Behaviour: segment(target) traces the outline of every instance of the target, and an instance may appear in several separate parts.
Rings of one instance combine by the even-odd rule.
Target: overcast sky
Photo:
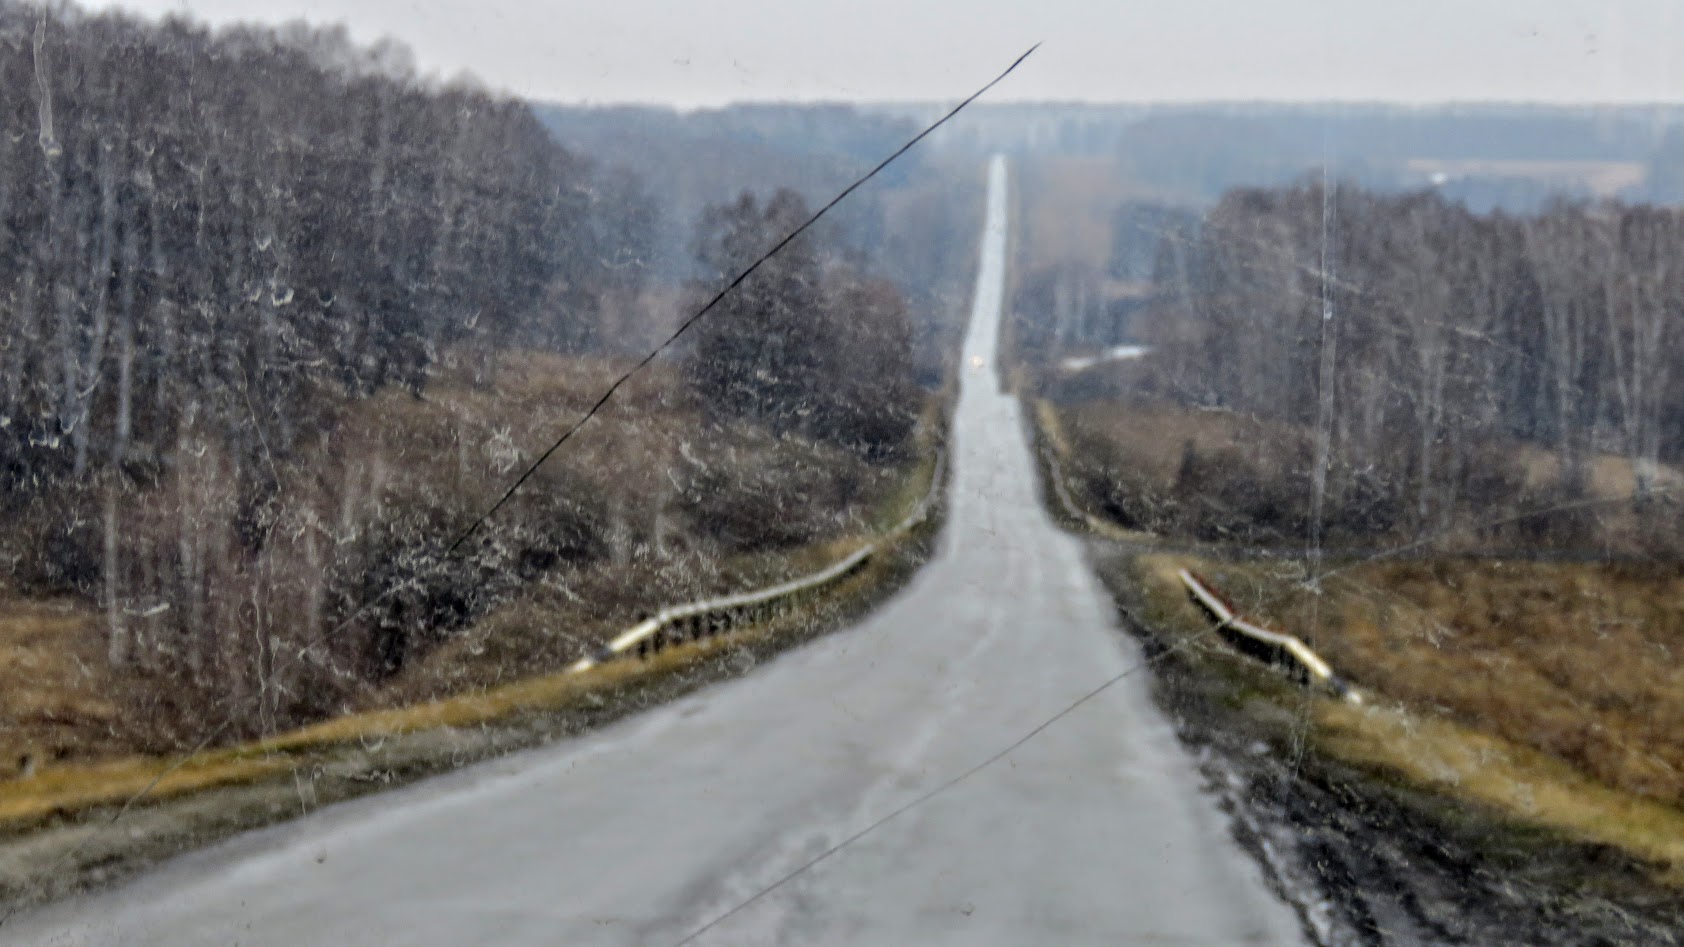
[[[480,0],[472,3],[435,0],[125,0],[117,6],[152,14],[175,10],[220,23],[236,20],[344,22],[360,42],[391,36],[412,47],[421,70],[447,76],[470,71],[488,85],[530,97],[571,102],[659,102],[693,106],[741,100],[946,100],[965,94],[1037,40],[1045,45],[992,100],[1177,101],[1279,99],[1438,101],[1650,102],[1684,100],[1683,0],[1020,0],[851,0],[821,3],[794,0]]]

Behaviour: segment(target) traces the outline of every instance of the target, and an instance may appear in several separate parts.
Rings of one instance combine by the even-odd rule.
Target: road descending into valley
[[[1071,538],[1043,513],[1016,400],[999,392],[994,367],[1005,269],[1007,170],[998,158],[990,168],[987,223],[954,432],[948,521],[936,555],[898,596],[853,627],[794,650],[748,674],[584,736],[340,805],[179,858],[121,888],[44,907],[0,928],[0,941],[51,944],[413,944],[674,945],[864,828],[994,756],[1108,680],[1143,661]],[[1150,673],[1141,668],[1002,757],[880,826],[705,931],[693,944],[1021,945],[1296,944],[1304,941],[1295,913],[1271,893],[1148,693]]]

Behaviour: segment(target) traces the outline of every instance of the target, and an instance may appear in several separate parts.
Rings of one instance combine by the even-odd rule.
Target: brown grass
[[[1594,778],[1625,791],[1677,805],[1684,802],[1684,668],[1675,655],[1684,654],[1684,577],[1674,565],[1626,566],[1469,560],[1377,563],[1355,569],[1330,582],[1318,602],[1300,586],[1278,583],[1259,607],[1304,632],[1330,661],[1358,680],[1377,682],[1389,696],[1554,756]]]
[[[40,767],[27,778],[0,779],[0,826],[24,827],[94,807],[120,805],[144,792],[153,801],[224,786],[252,783],[292,769],[332,748],[421,732],[478,727],[531,714],[602,705],[605,695],[741,646],[767,640],[801,621],[797,615],[716,638],[673,646],[650,658],[611,662],[582,673],[541,669],[564,667],[624,627],[611,610],[540,593],[511,602],[425,656],[369,698],[366,709],[243,744],[214,748],[191,756],[132,752],[146,741],[118,725],[125,715],[123,705],[99,696],[130,692],[128,704],[144,706],[146,682],[112,672],[106,663],[98,614],[74,603],[11,602],[0,624],[0,735],[0,748],[30,752]],[[816,570],[853,552],[866,539],[858,533],[817,541],[798,548],[733,557],[708,580],[709,594],[738,590]],[[928,492],[934,470],[933,433],[921,446],[919,462],[889,478],[861,518],[880,531],[902,520]],[[883,569],[874,565],[845,579],[832,595],[847,597],[877,581]],[[649,582],[640,603],[649,609],[681,600]],[[625,579],[604,576],[600,592],[625,595]],[[56,744],[38,724],[64,725]]]
[[[1086,490],[1092,509],[1110,502],[1120,517],[1148,520],[1140,524],[1170,537],[1301,546],[1309,540],[1311,429],[1222,410],[1195,409],[1163,400],[1099,397],[1055,407],[1071,450],[1071,488]],[[1490,475],[1486,480],[1462,484],[1452,509],[1419,528],[1413,513],[1416,493],[1407,487],[1416,471],[1406,467],[1384,474],[1387,500],[1365,509],[1360,492],[1350,492],[1354,474],[1334,456],[1323,525],[1326,545],[1358,551],[1404,545],[1424,551],[1488,554],[1509,549],[1524,557],[1537,546],[1629,556],[1679,556],[1684,550],[1671,524],[1684,508],[1684,472],[1667,464],[1657,467],[1651,504],[1638,502],[1632,460],[1607,452],[1587,458],[1584,494],[1564,492],[1557,452],[1522,441],[1479,443],[1470,467]],[[1192,485],[1178,478],[1187,445],[1192,445]]]
[[[1627,457],[1604,454],[1591,459],[1588,466],[1588,489],[1593,497],[1614,499],[1631,497],[1637,488],[1633,462]],[[1556,452],[1523,443],[1515,449],[1525,476],[1524,489],[1535,492],[1547,491],[1560,481],[1561,473],[1560,457]],[[1656,470],[1655,487],[1662,490],[1678,490],[1684,483],[1684,475],[1674,467],[1662,465]]]
[[[1600,575],[1595,567],[1486,564],[1504,578],[1469,578],[1450,590],[1422,576],[1426,564],[1376,565],[1329,584],[1318,598],[1280,566],[1226,564],[1188,556],[1152,555],[1138,561],[1154,625],[1188,640],[1208,641],[1209,622],[1188,600],[1174,572],[1188,566],[1209,574],[1236,605],[1272,625],[1307,637],[1338,671],[1355,679],[1369,699],[1362,707],[1307,693],[1293,703],[1304,711],[1315,746],[1333,757],[1583,841],[1616,847],[1663,869],[1668,882],[1684,887],[1684,818],[1674,766],[1683,732],[1674,722],[1684,700],[1678,671],[1643,655],[1678,632],[1676,618],[1656,626],[1622,623],[1623,635],[1576,634],[1567,630],[1611,616],[1601,606],[1608,596],[1645,593],[1659,610],[1678,605],[1684,580]],[[1563,597],[1528,608],[1547,585]],[[1646,711],[1611,708],[1635,695]],[[1523,609],[1513,624],[1501,618],[1509,606]],[[1442,591],[1423,595],[1423,579]]]
[[[282,729],[345,710],[382,711],[491,690],[566,667],[650,610],[667,604],[769,584],[822,567],[850,551],[910,491],[908,470],[871,466],[838,450],[742,425],[711,428],[669,367],[656,365],[633,383],[532,480],[527,495],[572,491],[626,523],[633,540],[593,558],[559,563],[472,626],[415,643],[401,672],[280,720]],[[338,506],[315,479],[333,484],[343,470],[361,470],[359,502],[406,510],[410,501],[465,513],[484,509],[525,461],[581,413],[627,364],[622,360],[513,353],[476,383],[472,364],[443,369],[421,398],[393,389],[347,405],[329,443],[308,446],[288,471],[287,504],[320,506],[323,520],[338,521]],[[204,693],[185,694],[160,671],[107,665],[104,614],[85,601],[34,602],[0,588],[0,782],[31,768],[119,761],[133,753],[158,759],[197,742],[207,724],[256,703],[236,695],[248,693],[211,671]],[[685,451],[716,470],[796,471],[787,478],[805,499],[784,524],[804,539],[789,546],[722,550],[684,518],[669,473],[686,469]],[[275,731],[274,720],[238,721],[228,739]],[[651,542],[658,496],[666,503],[663,546]],[[276,629],[288,640],[306,639],[306,633],[290,626]],[[279,598],[281,622],[299,619]],[[518,497],[504,518],[524,515]],[[210,627],[227,636],[231,629],[212,620]]]
[[[1119,455],[1128,457],[1130,475],[1156,488],[1167,489],[1175,483],[1185,445],[1190,441],[1200,456],[1214,456],[1235,450],[1258,468],[1277,466],[1283,444],[1309,445],[1309,434],[1291,426],[1228,411],[1192,409],[1164,403],[1133,404],[1122,406],[1103,403],[1089,403],[1067,407],[1060,412],[1074,447],[1080,450],[1102,443],[1116,446]]]
[[[1311,696],[1302,697],[1316,745],[1333,756],[1575,838],[1614,846],[1671,869],[1671,881],[1684,885],[1684,662],[1684,574],[1674,562],[1544,562],[1462,556],[1338,562],[1317,589],[1306,582],[1306,563],[1288,559],[1235,562],[1185,556],[1143,556],[1137,568],[1153,610],[1150,621],[1187,637],[1208,631],[1210,623],[1189,604],[1174,570],[1186,566],[1209,575],[1241,612],[1300,637],[1375,700],[1363,708]],[[1199,452],[1242,451],[1301,438],[1303,433],[1226,414],[1162,407],[1093,404],[1062,409],[1073,448],[1129,460],[1131,484],[1162,489],[1174,481],[1184,440],[1193,439]],[[1629,460],[1607,455],[1592,459],[1590,485],[1593,498],[1630,499],[1635,485]],[[1521,445],[1514,452],[1526,479],[1523,491],[1543,491],[1560,476],[1553,453]],[[1635,530],[1628,505],[1597,518],[1605,542]]]
[[[1151,534],[1142,531],[1126,529],[1094,514],[1083,498],[1070,492],[1067,471],[1074,452],[1060,414],[1051,403],[1043,399],[1034,401],[1036,427],[1044,449],[1050,452],[1052,461],[1057,465],[1056,469],[1046,471],[1045,476],[1057,479],[1048,485],[1053,494],[1047,500],[1063,507],[1063,512],[1076,516],[1092,531],[1106,538],[1122,541],[1145,541],[1151,539]]]
[[[96,614],[88,606],[69,600],[29,601],[9,597],[0,600],[0,779],[31,766],[66,758],[121,750],[131,734],[123,711],[132,693],[124,680],[110,671],[105,654],[105,640]]]
[[[21,828],[95,808],[126,805],[143,795],[149,803],[220,787],[253,783],[325,758],[335,748],[355,745],[363,747],[414,733],[481,727],[530,715],[604,704],[606,695],[667,675],[735,649],[765,643],[805,624],[797,614],[716,637],[673,645],[652,656],[608,662],[578,673],[562,671],[529,677],[487,689],[409,705],[349,714],[245,744],[220,748],[185,757],[136,756],[91,763],[70,763],[45,767],[30,778],[0,781],[0,827]],[[826,593],[840,600],[880,582],[890,568],[874,561]],[[829,545],[832,552],[858,545],[856,541]],[[930,464],[920,467],[927,488]]]
[[[1309,710],[1317,747],[1341,760],[1379,771],[1500,813],[1525,824],[1539,825],[1579,840],[1614,847],[1660,869],[1659,876],[1674,887],[1684,887],[1684,810],[1612,788],[1537,750],[1452,721],[1387,705],[1358,707],[1330,700],[1317,700]]]
[[[31,778],[0,782],[0,825],[25,825],[99,806],[120,805],[144,792],[150,802],[221,786],[250,783],[296,767],[298,754],[350,743],[364,743],[426,730],[484,725],[528,712],[566,709],[595,694],[652,674],[664,673],[736,643],[715,639],[671,648],[650,659],[608,663],[578,674],[556,672],[481,692],[411,706],[346,715],[249,744],[203,752],[191,757],[134,756],[110,761],[45,767]]]
[[[1485,175],[1526,178],[1558,188],[1571,189],[1584,186],[1600,198],[1616,198],[1623,192],[1640,186],[1648,179],[1649,169],[1646,163],[1639,161],[1475,159],[1445,159],[1429,157],[1419,157],[1404,160],[1404,168],[1421,175],[1442,172],[1455,176],[1470,175]]]

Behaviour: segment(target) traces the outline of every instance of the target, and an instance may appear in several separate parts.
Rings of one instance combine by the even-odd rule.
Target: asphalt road
[[[121,888],[13,919],[0,940],[57,944],[675,944],[842,841],[987,760],[1140,660],[1072,538],[1058,531],[1040,508],[1016,401],[998,392],[993,369],[1005,246],[1006,169],[992,166],[988,220],[956,425],[950,515],[937,555],[902,593],[859,625],[787,654],[750,674],[584,737],[345,804],[181,858]],[[695,944],[1301,944],[1299,923],[1239,848],[1164,716],[1148,700],[1148,671],[1131,674],[985,767],[881,825],[696,937]]]

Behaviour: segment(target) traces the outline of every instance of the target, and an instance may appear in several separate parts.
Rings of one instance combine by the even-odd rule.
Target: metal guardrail
[[[1189,570],[1181,569],[1177,574],[1196,602],[1218,622],[1217,630],[1240,650],[1269,663],[1289,665],[1299,670],[1307,682],[1321,684],[1346,701],[1357,704],[1364,702],[1358,690],[1336,674],[1329,664],[1297,637],[1263,628],[1244,620],[1205,583]]]
[[[1038,431],[1033,440],[1046,466],[1046,477],[1053,493],[1067,514],[1084,525],[1091,533],[1110,540],[1127,541],[1153,538],[1149,533],[1128,530],[1089,512],[1079,504],[1069,490],[1060,458],[1062,451],[1057,442],[1063,436],[1047,429],[1047,425],[1057,421],[1047,418],[1036,418],[1030,422]],[[1037,405],[1037,415],[1043,410],[1043,405]]]
[[[1108,539],[1126,541],[1142,538],[1143,534],[1126,530],[1081,508],[1069,491],[1056,450],[1049,445],[1043,448],[1043,455],[1048,467],[1048,478],[1051,482],[1054,493],[1067,513],[1084,524],[1090,532]]]
[[[946,455],[940,453],[932,472],[930,488],[911,513],[879,538],[823,570],[765,588],[727,596],[699,600],[662,609],[654,615],[624,630],[596,653],[577,662],[568,669],[577,673],[631,652],[643,657],[677,643],[713,637],[783,612],[793,596],[822,587],[855,571],[881,550],[926,518],[943,483]]]
[[[1217,621],[1217,631],[1239,650],[1268,663],[1291,666],[1297,669],[1306,682],[1324,685],[1340,698],[1355,704],[1363,703],[1361,692],[1333,671],[1330,665],[1297,637],[1263,628],[1242,619],[1212,590],[1187,569],[1181,569],[1178,574],[1196,602]],[[1043,450],[1054,493],[1069,514],[1085,524],[1091,532],[1113,539],[1137,538],[1113,524],[1082,509],[1068,490],[1055,446],[1044,444]]]

